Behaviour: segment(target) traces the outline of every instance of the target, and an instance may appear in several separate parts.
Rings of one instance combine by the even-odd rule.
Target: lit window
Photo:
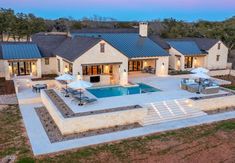
[[[218,43],[218,49],[219,51],[221,47],[221,43]]]
[[[105,43],[100,43],[100,52],[103,53],[105,52]]]
[[[45,65],[49,65],[49,58],[45,58]]]
[[[216,57],[216,61],[219,61],[220,57],[220,55],[217,55]]]

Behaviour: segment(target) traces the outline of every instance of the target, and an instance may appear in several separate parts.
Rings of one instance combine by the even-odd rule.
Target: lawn
[[[37,157],[33,157],[22,122],[19,110],[17,105],[11,106],[0,107],[0,131],[1,135],[0,140],[0,158],[4,157],[8,155],[13,155],[17,156],[17,162],[66,162],[70,163],[71,162],[235,162],[235,119],[220,122],[216,123],[176,130],[158,134],[155,134],[143,137],[134,138],[117,142],[78,149],[51,155]]]

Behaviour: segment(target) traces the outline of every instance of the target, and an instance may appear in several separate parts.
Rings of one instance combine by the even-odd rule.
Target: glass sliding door
[[[141,71],[141,70],[143,66],[143,61],[129,61],[128,67],[129,66],[128,70],[131,71]]]
[[[10,63],[9,61],[9,66],[13,67],[12,68],[12,74],[15,75],[21,76],[24,75],[30,75],[32,72],[32,65],[35,64],[35,61],[11,61]]]
[[[185,68],[192,68],[193,66],[193,57],[185,57]]]

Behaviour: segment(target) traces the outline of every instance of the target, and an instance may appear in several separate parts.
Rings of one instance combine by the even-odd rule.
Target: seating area
[[[181,80],[181,84],[180,85],[181,89],[186,90],[192,93],[198,93],[207,94],[211,94],[218,93],[220,89],[219,85],[210,79],[203,79],[201,78],[197,80],[198,79],[195,79],[185,78]]]
[[[63,97],[71,98],[71,102],[75,102],[77,104],[81,106],[83,105],[92,103],[97,101],[98,100],[94,98],[90,98],[86,96],[85,95],[83,90],[77,91],[79,90],[75,90],[71,88],[62,88],[61,93],[65,96]]]
[[[156,69],[150,66],[149,67],[145,67],[142,69],[142,73],[146,73],[155,74],[156,70]]]

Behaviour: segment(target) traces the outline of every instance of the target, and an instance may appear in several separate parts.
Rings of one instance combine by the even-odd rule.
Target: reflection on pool
[[[137,86],[129,87],[115,86],[111,87],[93,88],[87,89],[88,91],[98,98],[110,97],[115,96],[121,96],[126,95],[139,94],[151,92],[156,92],[161,91],[158,89],[153,87],[139,82]]]

